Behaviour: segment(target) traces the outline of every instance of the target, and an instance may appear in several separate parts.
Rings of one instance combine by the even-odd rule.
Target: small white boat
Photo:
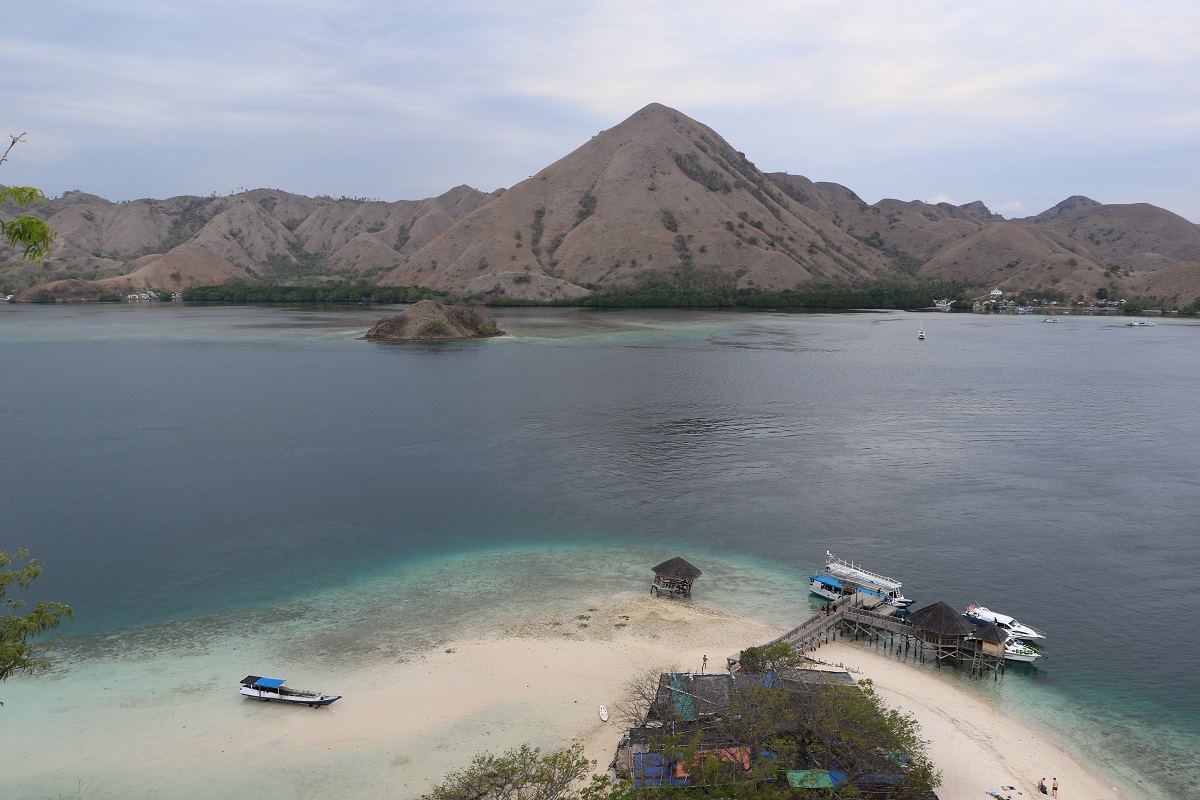
[[[1127,327],[1132,327],[1153,326],[1153,323],[1148,321],[1142,320],[1135,320],[1127,323]]]
[[[918,340],[924,340],[925,338],[925,334],[923,330],[924,329],[919,329],[918,332],[918,337],[917,335]]]
[[[304,704],[317,708],[331,704],[341,696],[333,696],[311,691],[291,689],[285,686],[285,680],[249,675],[241,681],[241,687],[239,691],[242,696],[266,701],[271,700],[299,704]]]
[[[1038,640],[1046,638],[1044,634],[1031,627],[1023,624],[1010,616],[992,611],[985,607],[972,603],[962,615],[974,624],[981,626],[990,623],[994,623],[1011,637],[1022,639]]]
[[[1058,323],[1059,321],[1058,319],[1050,317],[1048,317],[1043,320],[1044,323]]]
[[[1005,660],[1017,662],[1031,663],[1039,659],[1046,658],[1045,654],[1041,653],[1037,648],[1019,639],[1009,638],[1005,643]]]

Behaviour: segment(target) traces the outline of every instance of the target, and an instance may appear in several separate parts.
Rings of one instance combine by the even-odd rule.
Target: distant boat
[[[1021,639],[1046,639],[1045,635],[1039,631],[1021,623],[1011,616],[995,612],[985,607],[973,603],[967,607],[962,616],[975,625],[983,626],[989,623],[994,623],[1011,637]]]
[[[1153,326],[1153,323],[1148,321],[1142,320],[1135,320],[1127,323],[1127,326],[1130,327]]]
[[[1048,317],[1043,320],[1044,323],[1058,323],[1058,320],[1054,318]]]
[[[925,334],[923,330],[924,329],[919,329],[917,338],[919,339],[917,340],[924,340],[925,338]]]
[[[285,680],[250,675],[242,680],[239,692],[243,696],[265,701],[271,700],[297,704],[305,704],[315,708],[331,704],[341,697],[333,696],[305,690],[296,690],[285,686]]]

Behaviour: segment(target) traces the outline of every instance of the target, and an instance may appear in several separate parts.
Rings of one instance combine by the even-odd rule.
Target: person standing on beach
[[[1058,788],[1058,782],[1056,777],[1053,778],[1051,793],[1053,797],[1057,798]]]
[[[1041,778],[1037,788],[1039,792],[1043,794],[1048,794],[1047,789],[1044,778]]]

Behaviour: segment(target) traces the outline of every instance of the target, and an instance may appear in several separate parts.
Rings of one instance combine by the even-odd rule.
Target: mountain
[[[850,236],[824,217],[790,198],[753,164],[709,128],[663,105],[651,104],[456,223],[380,280],[387,285],[422,285],[472,294],[491,291],[537,299],[582,295],[591,289],[665,284],[712,285],[781,289],[821,282],[850,283],[899,275],[885,253]]]
[[[0,246],[0,289],[16,292],[35,286],[57,296],[82,298],[149,288],[172,290],[213,283],[310,281],[348,276],[385,285],[420,285],[464,296],[535,299],[574,298],[605,288],[675,286],[777,289],[933,278],[958,280],[975,287],[1071,299],[1105,289],[1111,296],[1144,295],[1184,304],[1200,279],[1200,227],[1168,211],[1146,204],[1107,205],[1076,195],[1033,217],[1007,220],[977,201],[961,205],[887,199],[868,204],[846,186],[784,173],[765,173],[710,128],[664,105],[651,104],[510,189],[486,193],[464,185],[426,200],[389,202],[359,198],[307,197],[264,188],[229,196],[189,197],[115,203],[81,192],[70,192],[33,209],[60,233],[53,257],[40,266],[19,262],[14,251]],[[10,220],[19,210],[7,203],[0,214]]]

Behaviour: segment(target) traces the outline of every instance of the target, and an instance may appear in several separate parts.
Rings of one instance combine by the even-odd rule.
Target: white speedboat
[[[1026,663],[1031,663],[1039,659],[1046,658],[1045,654],[1041,653],[1037,648],[1019,639],[1009,638],[1005,643],[1005,660]]]
[[[1142,320],[1135,320],[1127,323],[1126,325],[1130,327],[1153,326],[1153,323],[1148,321]]]
[[[918,334],[917,336],[918,340],[924,340],[925,338],[925,334],[923,330],[919,328]]]
[[[310,691],[293,689],[285,686],[285,680],[249,675],[241,681],[240,695],[265,701],[271,700],[297,704],[304,704],[313,707],[326,706],[341,698],[338,696],[333,696]]]
[[[972,603],[962,615],[971,622],[980,626],[993,622],[1011,637],[1020,639],[1039,640],[1046,638],[1044,634],[1033,628],[1019,622],[1011,616],[994,612],[985,607]]]
[[[1058,323],[1058,320],[1054,318],[1048,317],[1043,320],[1044,323]]]

